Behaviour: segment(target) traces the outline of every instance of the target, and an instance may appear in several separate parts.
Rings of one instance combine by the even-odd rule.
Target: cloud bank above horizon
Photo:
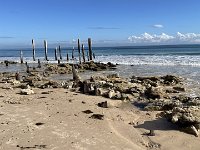
[[[198,44],[200,44],[200,34],[192,33],[183,33],[177,32],[176,35],[169,35],[165,33],[157,34],[150,34],[145,32],[139,36],[137,36],[133,35],[128,37],[128,39],[131,43],[140,44],[155,44],[164,43],[168,44],[179,43]]]

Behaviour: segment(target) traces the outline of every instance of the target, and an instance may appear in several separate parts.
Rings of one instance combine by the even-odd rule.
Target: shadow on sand
[[[138,128],[142,128],[148,130],[179,130],[177,125],[173,124],[169,122],[164,118],[158,118],[160,119],[150,121],[146,121],[142,124],[135,126],[133,127]]]

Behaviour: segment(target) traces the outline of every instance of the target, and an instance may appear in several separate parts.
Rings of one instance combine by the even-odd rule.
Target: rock
[[[191,126],[184,128],[183,131],[185,131],[185,132],[193,135],[197,137],[199,136],[199,134],[196,128],[192,125]]]
[[[73,64],[72,68],[73,78],[74,82],[75,80],[76,82],[81,80],[80,75],[79,77],[78,72],[75,68]]]
[[[81,112],[84,112],[82,113],[89,114],[94,113],[90,110],[86,110]]]
[[[95,86],[94,91],[95,89],[95,95],[98,96],[102,96],[104,92],[103,92],[102,88],[96,88]]]
[[[103,87],[106,88],[112,88],[114,86],[113,83],[107,82],[104,84],[103,83]]]
[[[6,60],[5,59],[4,64],[16,64],[18,63],[14,61],[10,61]]]
[[[94,86],[93,85],[90,81],[86,80],[83,82],[83,93],[87,94],[91,94],[95,92],[94,90]]]
[[[49,81],[47,82],[42,86],[45,88],[51,88],[49,87],[54,88],[61,88],[62,87],[61,84],[57,83],[59,82],[53,81]]]
[[[104,115],[98,114],[94,114],[90,117],[88,117],[94,119],[103,120],[104,119]]]
[[[9,80],[7,82],[12,84],[13,85],[21,84],[20,83],[20,81],[13,79]]]
[[[112,98],[116,97],[114,96],[116,95],[114,90],[110,90],[108,93],[108,98],[112,99]]]
[[[119,78],[119,74],[117,73],[115,74],[111,74],[106,77],[108,78]]]
[[[118,91],[116,91],[115,96],[116,99],[121,99],[122,97],[121,93]]]
[[[172,123],[174,123],[178,122],[179,117],[176,115],[172,116],[172,120],[171,118]]]
[[[115,69],[116,67],[116,65],[115,65],[110,62],[107,63],[108,67]]]
[[[128,98],[127,94],[123,93],[121,93],[121,99],[123,100],[127,100]]]
[[[161,87],[156,88],[152,87],[148,88],[145,92],[145,96],[149,99],[158,99],[163,98],[163,92]]]
[[[184,87],[173,87],[173,89],[177,91],[184,92],[186,91]]]
[[[23,95],[29,95],[34,94],[34,91],[30,89],[21,89],[20,93]]]
[[[101,102],[97,104],[99,106],[97,107],[108,108],[108,104],[106,100],[105,102]]]
[[[186,132],[192,134],[196,136],[198,136],[198,134],[197,130],[199,129],[200,119],[200,108],[195,106],[192,106],[188,107],[175,107],[170,111],[165,111],[165,112],[164,116],[168,119],[173,123],[177,124],[178,125]]]
[[[170,85],[175,85],[182,82],[182,79],[176,76],[171,75],[167,75],[160,78],[163,80],[163,84]]]
[[[3,86],[2,89],[11,90],[13,90],[13,88],[9,86]]]

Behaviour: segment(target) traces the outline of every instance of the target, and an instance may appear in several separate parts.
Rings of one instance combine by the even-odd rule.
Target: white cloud
[[[155,28],[164,28],[164,26],[160,24],[156,24],[152,26]]]
[[[184,33],[177,32],[177,34],[173,36],[174,35],[169,35],[165,33],[159,34],[160,35],[155,34],[151,34],[144,32],[146,33],[144,33],[139,36],[135,36],[135,35],[128,37],[128,40],[133,43],[200,43],[200,34],[191,33],[187,33],[183,34]]]
[[[164,33],[163,33],[159,35],[153,34],[152,35],[148,33],[143,33],[145,34],[141,34],[141,36],[131,36],[127,39],[130,39],[128,40],[134,43],[156,43],[169,41],[173,39],[174,39],[174,37],[166,34]]]

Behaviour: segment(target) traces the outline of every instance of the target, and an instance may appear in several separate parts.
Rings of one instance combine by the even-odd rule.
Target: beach
[[[142,111],[132,105],[124,106],[122,102],[118,100],[109,100],[105,98],[80,94],[63,89],[34,89],[35,94],[31,95],[19,95],[19,89],[1,89],[1,113],[1,136],[0,141],[2,150],[25,149],[53,149],[57,150],[72,149],[128,149],[132,150],[147,149],[161,149],[165,150],[170,149],[198,149],[199,138],[179,131],[176,126],[165,120],[156,117],[157,112]],[[98,102],[109,101],[111,106],[110,108],[101,108],[97,106]],[[103,120],[94,119],[90,118],[94,114],[100,114],[105,116]],[[146,135],[150,129],[155,129],[156,136],[151,137]],[[93,113],[88,114],[82,113],[86,110],[91,110]],[[45,92],[50,94],[41,94]]]
[[[64,75],[62,74],[59,75],[59,71],[64,72],[71,70],[68,65],[61,65],[57,69],[58,64],[49,64],[40,68],[30,68],[30,73],[26,73],[25,69],[20,73],[21,77],[20,81],[15,80],[16,76],[15,72],[5,73],[1,73],[0,94],[0,110],[1,126],[0,149],[4,150],[23,149],[42,149],[59,150],[70,149],[74,150],[99,149],[122,149],[126,150],[153,149],[160,149],[164,150],[173,149],[198,149],[199,138],[193,134],[189,134],[180,130],[180,127],[160,115],[162,108],[156,110],[152,107],[147,105],[146,109],[143,109],[143,103],[140,104],[140,101],[134,100],[140,97],[137,93],[132,93],[133,98],[118,96],[116,90],[115,97],[105,96],[97,96],[88,91],[87,86],[97,82],[108,86],[112,86],[111,81],[117,85],[123,83],[134,85],[141,90],[147,86],[145,82],[148,82],[154,85],[154,83],[148,80],[158,80],[158,87],[169,88],[181,86],[178,90],[182,90],[182,85],[185,89],[188,81],[184,78],[183,83],[178,84],[179,78],[175,76],[162,76],[166,73],[160,74],[161,78],[149,74],[149,78],[146,74],[132,78],[131,83],[128,78],[127,74],[122,77],[118,77],[117,72],[121,74],[118,69],[123,72],[119,65],[110,65],[106,70],[98,71],[93,71],[89,70],[84,72],[78,72],[82,80],[90,79],[82,83],[85,85],[83,91],[80,90],[81,85],[72,80],[72,73],[64,74],[65,78],[57,78]],[[149,97],[153,98],[158,96],[165,97],[164,93],[158,93],[159,95],[153,93],[149,93]],[[164,84],[169,82],[173,83],[177,80],[177,84],[173,84],[169,86]],[[76,83],[76,88],[71,87],[70,83]],[[191,96],[191,90],[185,94]],[[48,77],[43,74],[45,69]],[[90,68],[95,65],[91,62]],[[64,71],[63,66],[68,69]],[[1,64],[3,68],[6,64]],[[9,68],[14,64],[9,64]],[[91,79],[91,75],[96,76]],[[126,89],[126,84],[122,88]],[[134,105],[137,101],[139,105]],[[144,79],[145,84],[141,83]],[[154,134],[150,135],[151,130]],[[101,64],[100,66],[109,66]],[[128,96],[131,94],[125,94]]]

